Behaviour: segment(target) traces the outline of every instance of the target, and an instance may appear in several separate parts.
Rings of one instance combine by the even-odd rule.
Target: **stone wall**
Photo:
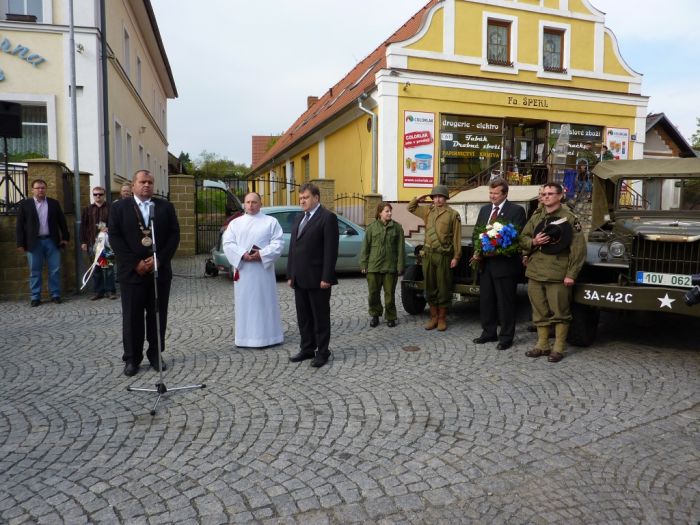
[[[331,179],[316,179],[308,181],[319,187],[321,200],[320,201],[323,206],[331,211],[335,212],[335,181]]]
[[[169,177],[169,200],[174,206],[177,214],[180,227],[180,243],[176,255],[180,256],[195,255],[196,251],[196,229],[195,206],[195,181],[194,177],[190,175],[180,174],[175,175],[171,174]]]

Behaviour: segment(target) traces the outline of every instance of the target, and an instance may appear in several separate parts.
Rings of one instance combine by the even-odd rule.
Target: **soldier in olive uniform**
[[[431,194],[413,198],[407,207],[410,212],[424,220],[426,229],[422,260],[426,297],[430,308],[430,319],[424,327],[427,331],[436,328],[443,332],[447,327],[447,310],[451,303],[453,283],[452,269],[456,267],[461,253],[461,221],[458,212],[446,205],[449,195],[446,185],[438,185],[433,188]],[[429,196],[432,200],[432,205],[419,207]]]
[[[566,339],[572,317],[570,306],[573,286],[585,260],[586,245],[578,219],[567,206],[562,206],[563,190],[561,184],[549,183],[544,186],[542,198],[544,206],[542,212],[536,212],[524,227],[520,239],[522,249],[529,254],[526,272],[528,280],[528,293],[532,307],[533,322],[537,328],[538,338],[535,348],[526,352],[526,356],[535,358],[548,354],[548,361],[557,362],[562,359],[566,348]],[[555,333],[555,341],[553,349],[549,343],[549,329],[553,324]]]

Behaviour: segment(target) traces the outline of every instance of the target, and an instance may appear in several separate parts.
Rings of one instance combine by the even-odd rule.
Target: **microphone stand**
[[[156,326],[156,338],[158,359],[159,379],[155,385],[155,389],[134,387],[130,386],[126,387],[126,391],[152,392],[158,394],[153,407],[150,412],[153,417],[156,413],[156,409],[163,394],[169,391],[174,391],[194,389],[201,389],[206,387],[205,383],[167,388],[163,378],[163,370],[161,352],[161,334],[160,330],[161,322],[158,293],[158,269],[157,248],[154,217],[155,213],[155,205],[151,201],[149,209],[149,229],[150,227],[153,242],[152,247],[154,268],[153,275],[154,299]]]

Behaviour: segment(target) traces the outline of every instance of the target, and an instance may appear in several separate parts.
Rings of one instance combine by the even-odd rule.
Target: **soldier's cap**
[[[448,189],[446,186],[442,185],[435,185],[431,191],[430,196],[433,197],[437,195],[439,195],[443,196],[447,199],[449,199],[449,194]]]
[[[560,253],[568,248],[571,244],[573,237],[573,229],[569,221],[565,220],[559,223],[559,217],[544,219],[535,227],[533,235],[534,236],[541,232],[550,237],[550,242],[540,247],[541,251],[546,254],[553,255]]]

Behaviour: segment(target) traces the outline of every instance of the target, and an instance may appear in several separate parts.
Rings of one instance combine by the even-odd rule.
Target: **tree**
[[[246,174],[251,170],[249,165],[242,163],[238,163],[231,161],[224,157],[220,157],[218,154],[204,150],[193,163],[194,168],[193,173],[196,177],[213,179],[233,177],[238,178],[244,178]]]
[[[696,125],[697,129],[695,133],[691,136],[690,140],[691,146],[695,149],[700,149],[700,118],[696,118]]]
[[[189,174],[193,174],[194,170],[194,166],[192,161],[191,161],[189,153],[181,152],[178,158],[181,167],[182,173]]]

